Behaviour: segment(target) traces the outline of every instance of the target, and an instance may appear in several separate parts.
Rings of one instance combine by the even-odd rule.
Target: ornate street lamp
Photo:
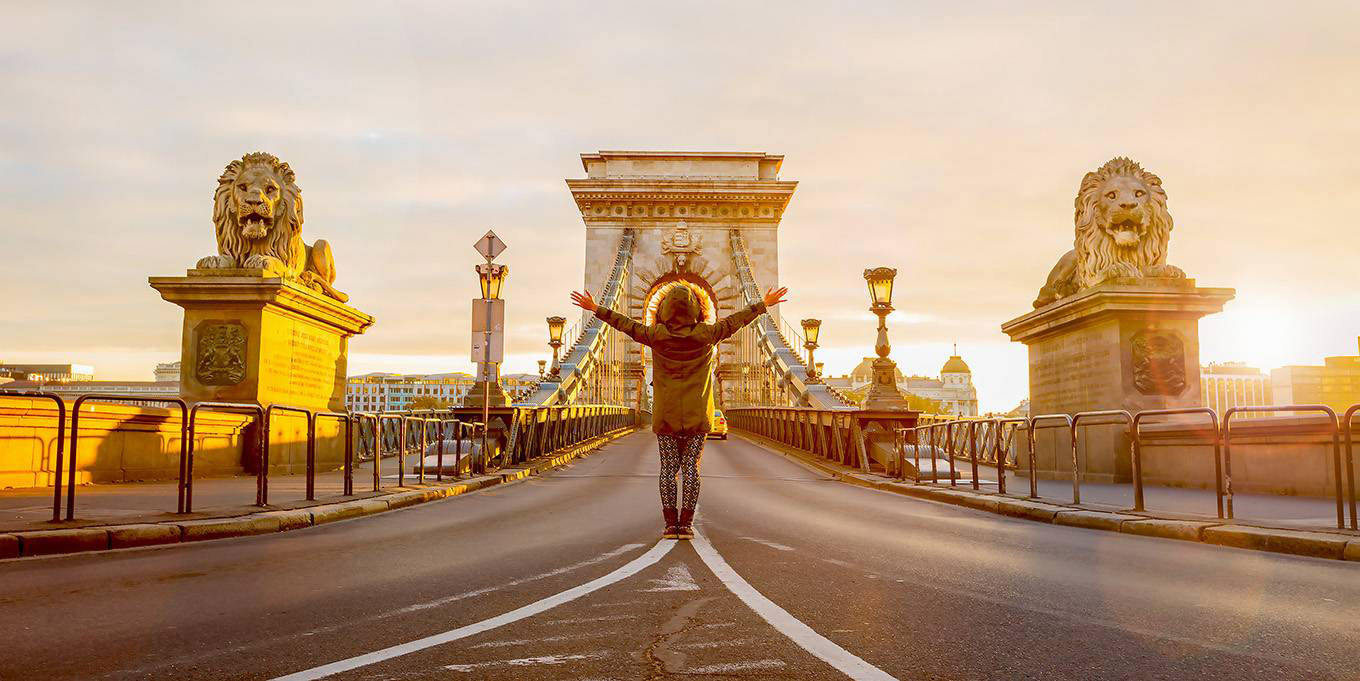
[[[508,265],[487,262],[476,266],[483,300],[499,300],[505,279],[508,275]]]
[[[551,376],[555,378],[560,377],[559,356],[559,351],[562,344],[562,338],[566,321],[565,317],[557,316],[551,316],[546,319],[549,333],[549,344],[553,351],[553,355]]]
[[[814,358],[814,352],[818,345],[818,339],[821,321],[817,319],[802,319],[801,324],[805,339],[804,347],[807,349],[808,355],[807,359],[808,375],[810,382],[816,382],[819,377]]]
[[[546,360],[539,360],[537,361],[540,379],[543,379],[545,374]]]
[[[477,364],[476,382],[463,398],[463,406],[482,408],[483,422],[488,423],[490,407],[504,407],[512,400],[499,379],[499,366],[503,358],[503,330],[505,302],[502,298],[503,287],[509,271],[509,267],[492,261],[507,248],[493,231],[489,231],[475,242],[474,249],[486,261],[473,267],[478,276],[481,298],[473,300],[472,330],[473,342],[472,360]]]
[[[896,384],[896,364],[888,356],[891,348],[887,337],[886,316],[894,310],[891,304],[893,284],[896,273],[895,269],[884,267],[865,269],[864,274],[871,297],[871,312],[879,317],[878,333],[874,349],[879,357],[873,363],[873,381],[866,399],[865,408],[873,410],[907,410],[907,404]]]

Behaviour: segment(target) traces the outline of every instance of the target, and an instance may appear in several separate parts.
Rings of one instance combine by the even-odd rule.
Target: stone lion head
[[[272,257],[288,263],[294,259],[290,241],[300,234],[303,218],[302,200],[292,168],[272,154],[255,151],[229,163],[220,177],[214,197],[213,220],[216,230],[220,255],[235,259],[238,267],[246,266],[246,261],[257,255]]]
[[[1178,269],[1166,267],[1167,249],[1173,222],[1166,206],[1166,194],[1159,178],[1128,158],[1119,157],[1109,161],[1096,171],[1087,173],[1083,179],[1075,201],[1076,263],[1076,282],[1079,288],[1085,288],[1114,277],[1177,276]]]

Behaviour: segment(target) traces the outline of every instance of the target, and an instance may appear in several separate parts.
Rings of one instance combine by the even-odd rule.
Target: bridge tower
[[[757,152],[602,151],[580,155],[587,178],[566,180],[587,229],[584,285],[598,296],[612,276],[626,234],[632,234],[631,264],[621,289],[620,309],[636,319],[650,319],[657,301],[671,285],[690,285],[712,304],[713,316],[720,318],[746,305],[736,262],[749,262],[750,276],[762,287],[778,286],[778,226],[798,182],[778,179],[783,156]],[[754,332],[740,334],[720,347],[718,376],[720,404],[754,403],[758,392],[772,388],[754,385],[765,380],[752,368],[759,360]],[[617,369],[627,388],[629,404],[644,390],[650,361],[637,343],[626,340]],[[744,244],[745,255],[733,253]],[[770,313],[777,320],[778,308]]]

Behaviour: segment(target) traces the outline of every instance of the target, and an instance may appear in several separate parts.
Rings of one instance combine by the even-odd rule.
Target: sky
[[[473,242],[490,227],[507,242],[507,372],[529,372],[547,355],[545,316],[569,313],[568,290],[581,285],[586,232],[563,180],[584,176],[578,154],[603,149],[759,151],[786,155],[780,177],[800,182],[780,227],[781,283],[791,288],[785,318],[819,317],[826,372],[841,374],[872,352],[875,324],[861,272],[868,266],[897,267],[896,312],[888,318],[894,358],[905,372],[935,375],[955,344],[973,370],[982,410],[1008,410],[1027,394],[1027,351],[1000,332],[1001,323],[1025,313],[1049,270],[1072,242],[1072,202],[1082,175],[1116,155],[1128,155],[1162,178],[1175,224],[1168,259],[1204,286],[1236,287],[1237,298],[1201,323],[1201,359],[1273,367],[1357,352],[1360,245],[1360,2],[980,2],[200,3],[3,1],[0,49],[0,360],[92,363],[100,379],[150,380],[154,363],[178,359],[182,312],[147,286],[147,276],[177,275],[214,250],[210,199],[223,165],[249,151],[268,150],[291,164],[306,202],[305,239],[327,238],[336,253],[339,288],[378,323],[351,343],[350,373],[468,370],[469,300],[477,295]]]

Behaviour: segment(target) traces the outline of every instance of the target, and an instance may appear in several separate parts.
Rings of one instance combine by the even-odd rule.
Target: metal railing
[[[127,403],[158,405],[170,404],[180,407],[180,460],[182,469],[187,460],[188,448],[188,407],[186,401],[181,398],[159,397],[142,397],[125,395],[93,393],[82,395],[75,400],[72,407],[71,430],[71,452],[68,470],[66,512],[66,521],[74,520],[75,498],[75,485],[80,429],[79,425],[82,406],[88,402]],[[55,474],[59,479],[62,471],[58,469]]]
[[[270,440],[275,412],[302,414],[306,420],[308,436],[306,446],[306,500],[314,501],[315,473],[315,457],[314,420],[313,413],[305,408],[276,404],[270,404],[265,411],[265,429],[267,433],[264,446],[261,451],[257,475],[257,506],[268,506],[268,471],[270,463]]]
[[[1006,472],[1008,461],[1007,453],[1011,451],[1015,433],[1022,423],[1028,426],[1030,419],[1015,417],[993,419],[994,439],[994,458],[997,470],[998,493],[1005,494],[1007,490]],[[1013,427],[1007,428],[1008,423]]]
[[[1341,451],[1338,419],[1334,409],[1325,405],[1311,404],[1307,405],[1244,406],[1230,408],[1223,414],[1222,429],[1222,460],[1223,484],[1225,492],[1228,518],[1234,518],[1233,505],[1231,442],[1231,432],[1232,416],[1239,413],[1258,412],[1292,412],[1296,413],[1315,412],[1326,414],[1330,420],[1335,478],[1335,496],[1337,527],[1345,529],[1345,521],[1343,507],[1344,492],[1341,463]],[[1352,529],[1356,529],[1354,520],[1355,516],[1355,491],[1352,484],[1349,504],[1351,509]]]
[[[1357,492],[1354,469],[1353,442],[1351,429],[1352,419],[1355,413],[1360,410],[1360,403],[1350,406],[1345,412],[1340,424],[1345,434],[1344,441],[1345,463],[1348,488],[1350,492],[1348,498],[1350,526],[1352,530],[1360,529],[1360,525],[1357,521],[1357,502],[1356,497],[1360,496]]]
[[[1039,430],[1062,427],[1069,435],[1073,503],[1081,504],[1081,481],[1084,474],[1080,460],[1079,428],[1088,426],[1124,424],[1130,437],[1131,482],[1133,490],[1133,512],[1146,512],[1143,422],[1152,417],[1179,415],[1203,415],[1208,417],[1207,434],[1214,451],[1214,485],[1217,518],[1234,519],[1231,447],[1233,416],[1241,414],[1267,412],[1315,412],[1327,415],[1331,440],[1331,467],[1335,480],[1331,486],[1336,508],[1337,528],[1345,529],[1348,514],[1350,530],[1359,529],[1354,447],[1352,424],[1360,404],[1350,406],[1339,420],[1334,409],[1323,405],[1285,405],[1233,407],[1224,412],[1221,421],[1215,410],[1203,407],[1151,409],[1134,413],[1126,410],[1106,410],[1079,412],[1072,414],[1045,414],[1024,418],[969,419],[924,424],[898,430],[896,441],[899,465],[896,477],[904,480],[905,448],[908,441],[913,444],[917,483],[927,482],[920,469],[921,450],[924,443],[934,460],[928,482],[939,483],[938,457],[946,458],[950,466],[951,486],[957,486],[954,459],[965,454],[974,465],[974,489],[978,488],[977,463],[994,463],[997,469],[999,493],[1005,494],[1007,458],[1016,430],[1025,429],[1027,446],[1026,456],[1031,498],[1038,498],[1036,436]],[[992,460],[986,460],[986,438],[991,438]],[[1090,421],[1102,417],[1120,417],[1116,420]]]
[[[61,503],[62,489],[61,476],[63,465],[65,438],[65,420],[66,412],[64,399],[53,393],[37,391],[22,391],[0,390],[0,398],[49,399],[54,401],[57,406],[57,445],[54,461],[53,492],[53,506],[52,521],[57,522],[61,520]],[[70,467],[75,468],[74,456]]]
[[[181,459],[180,467],[178,513],[192,513],[193,478],[194,456],[196,448],[196,417],[200,410],[234,413],[249,413],[254,415],[257,428],[258,444],[260,452],[268,449],[268,432],[265,409],[256,404],[224,402],[201,402],[193,405],[189,413],[187,454]],[[257,481],[257,504],[259,501],[259,489]]]
[[[1139,427],[1143,418],[1153,416],[1201,414],[1208,415],[1213,437],[1217,518],[1225,518],[1223,475],[1221,453],[1221,443],[1218,417],[1213,409],[1203,407],[1193,408],[1159,409],[1141,411],[1134,415],[1131,430],[1132,438],[1131,461],[1134,492],[1134,511],[1145,511],[1143,470],[1141,450],[1141,431]]]
[[[198,413],[205,411],[249,415],[258,432],[253,443],[241,442],[246,453],[258,446],[255,505],[269,505],[269,471],[274,439],[271,432],[277,413],[295,414],[306,420],[305,494],[308,501],[316,501],[318,423],[328,419],[340,420],[343,431],[343,496],[353,496],[356,440],[363,440],[363,423],[368,422],[373,444],[373,492],[382,491],[382,466],[386,424],[394,421],[397,437],[398,486],[405,486],[405,456],[417,434],[421,458],[415,469],[420,484],[425,482],[426,471],[425,456],[432,433],[436,438],[436,480],[443,481],[446,438],[453,431],[454,478],[463,476],[464,439],[482,437],[485,443],[475,457],[468,457],[469,474],[486,473],[494,465],[514,464],[639,425],[639,411],[628,407],[593,405],[497,408],[494,413],[508,422],[508,440],[502,444],[501,436],[487,440],[488,425],[480,420],[469,420],[456,409],[398,413],[332,412],[279,404],[263,407],[249,403],[207,401],[190,405],[182,398],[93,393],[79,396],[71,406],[69,453],[68,457],[66,403],[58,394],[35,391],[0,390],[0,398],[52,400],[56,406],[57,431],[53,473],[53,522],[62,520],[62,496],[65,491],[65,520],[75,520],[75,486],[81,430],[82,407],[88,403],[122,404],[178,407],[180,435],[176,513],[193,513],[195,460],[199,449]]]
[[[898,464],[897,479],[905,479],[905,445],[908,433],[913,444],[913,462],[917,472],[913,481],[920,483],[923,478],[920,471],[920,456],[922,440],[928,441],[932,472],[929,480],[933,485],[939,482],[938,462],[942,459],[949,465],[950,486],[957,486],[958,474],[955,459],[966,454],[972,474],[971,487],[976,490],[981,488],[980,468],[984,463],[996,466],[998,491],[1004,493],[1006,489],[1007,452],[1018,424],[1028,424],[1028,418],[974,418],[933,423],[898,430],[896,443]],[[937,435],[942,429],[944,433],[943,439]]]
[[[1030,491],[1029,498],[1039,498],[1037,487],[1036,462],[1036,449],[1035,434],[1038,429],[1056,427],[1054,426],[1039,426],[1038,424],[1043,421],[1062,420],[1070,434],[1072,431],[1073,421],[1071,416],[1064,414],[1045,414],[1045,415],[1030,416],[1027,432],[1029,475]],[[1055,457],[1055,469],[1056,467],[1056,455]]]
[[[1127,428],[1132,431],[1134,418],[1127,410],[1100,410],[1098,411],[1079,412],[1072,416],[1070,425],[1071,431],[1070,439],[1072,464],[1073,504],[1081,504],[1080,491],[1081,470],[1079,463],[1079,448],[1077,434],[1082,419],[1117,416],[1122,417]],[[1105,421],[1087,425],[1113,425],[1109,422]]]
[[[885,421],[881,412],[871,412],[872,417],[861,415],[859,411],[838,409],[819,409],[803,407],[739,407],[724,411],[730,426],[862,471],[868,471],[869,448],[868,431],[861,427],[861,421],[868,423]],[[888,419],[909,422],[914,419],[914,412],[903,412],[901,419]],[[889,427],[882,432],[896,440],[896,427]],[[897,466],[903,465],[898,455]]]
[[[344,439],[344,455],[342,493],[343,497],[353,495],[354,438],[353,420],[348,413],[322,411],[313,413],[309,439],[314,443],[308,447],[314,451],[314,444],[316,437],[316,426],[323,418],[333,418],[342,422],[345,430]]]

